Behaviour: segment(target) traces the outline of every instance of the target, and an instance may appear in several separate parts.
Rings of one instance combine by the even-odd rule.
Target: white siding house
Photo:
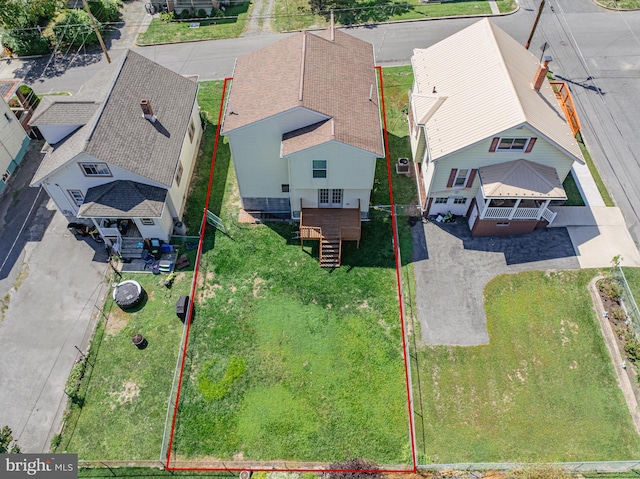
[[[0,175],[0,194],[3,191],[9,178],[23,159],[29,142],[29,139],[24,129],[4,99],[0,97]]]
[[[45,157],[32,182],[32,186],[43,186],[63,215],[71,222],[84,222],[95,225],[103,237],[120,249],[125,234],[134,243],[144,238],[158,238],[168,242],[175,223],[181,219],[202,131],[197,102],[197,84],[133,52],[129,51],[112,71],[89,82],[78,97],[45,97],[29,123],[39,128],[47,143],[44,149]]]
[[[371,45],[334,29],[315,34],[303,32],[239,58],[236,64],[231,91],[227,102],[222,134],[228,136],[243,209],[254,215],[287,217],[300,221],[300,238],[320,241],[320,265],[334,268],[340,264],[340,245],[343,240],[360,241],[360,221],[368,217],[376,160],[384,155],[373,50]]]
[[[543,64],[532,54],[486,18],[426,49],[416,49],[412,58],[414,78],[409,115],[410,140],[414,161],[419,163],[423,210],[425,214],[432,215],[451,213],[467,217],[473,235],[485,235],[525,233],[552,222],[555,216],[547,207],[553,201],[563,201],[567,199],[562,185],[574,161],[584,162],[581,151],[552,87],[546,78],[549,58]]]

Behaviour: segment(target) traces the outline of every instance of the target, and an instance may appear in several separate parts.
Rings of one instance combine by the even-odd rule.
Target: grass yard
[[[179,296],[189,294],[192,276],[190,272],[178,274],[172,288],[168,289],[162,283],[165,275],[140,274],[126,275],[122,279],[136,279],[149,295],[146,303],[130,312],[124,312],[108,298],[104,309],[109,321],[101,319],[90,348],[88,369],[80,391],[81,409],[77,404],[71,406],[57,452],[76,452],[82,460],[157,459],[160,453],[165,417],[183,325],[175,314],[175,303]],[[139,350],[132,344],[131,337],[141,332],[148,341],[147,349]]]
[[[338,461],[350,456],[361,457],[383,464],[410,464],[410,450],[406,391],[389,214],[375,211],[370,222],[363,224],[361,248],[346,244],[342,267],[332,271],[319,268],[316,244],[307,242],[303,251],[297,240],[292,240],[296,226],[284,223],[257,226],[236,224],[235,218],[240,205],[228,145],[219,145],[210,209],[223,217],[229,236],[208,229],[200,275],[196,317],[191,328],[188,359],[183,385],[174,444],[174,459],[205,458],[260,460]],[[388,203],[386,163],[379,162],[374,201]],[[220,98],[220,82],[200,85],[208,98]],[[407,195],[412,180],[401,176],[398,185],[399,195]],[[187,210],[193,213],[192,223],[200,223],[200,205],[190,202]],[[208,170],[206,153],[197,171]],[[199,183],[193,196],[197,198],[205,184]],[[205,134],[210,135],[216,127],[210,123]]]
[[[609,356],[603,341],[587,287],[588,282],[598,273],[593,270],[564,272],[532,272],[500,276],[488,283],[484,294],[490,345],[475,347],[425,347],[417,352],[420,368],[423,423],[417,419],[417,434],[422,461],[442,463],[451,462],[489,462],[590,461],[632,459],[640,455],[640,440],[633,427],[630,415],[617,384]]]
[[[607,207],[616,206],[608,191],[603,181],[597,168],[590,155],[582,138],[580,133],[577,139],[580,147],[588,167],[605,204]]]
[[[136,43],[141,46],[165,43],[176,43],[194,41],[233,38],[240,36],[246,24],[248,16],[249,2],[227,7],[224,17],[197,19],[192,20],[200,23],[200,28],[189,28],[191,21],[182,21],[165,22],[157,18],[153,18],[146,32],[140,34],[137,38]]]
[[[565,206],[585,206],[585,204],[575,180],[571,170],[563,183],[563,188],[564,188],[568,198],[564,205]]]

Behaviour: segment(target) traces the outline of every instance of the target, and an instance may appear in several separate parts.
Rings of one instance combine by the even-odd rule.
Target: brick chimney
[[[143,113],[143,117],[153,123],[157,120],[157,118],[154,114],[149,100],[147,99],[141,99],[140,104]]]
[[[539,91],[549,70],[548,65],[552,58],[549,56],[545,56],[543,63],[539,65],[538,69],[534,77],[533,84],[533,88],[537,91]]]

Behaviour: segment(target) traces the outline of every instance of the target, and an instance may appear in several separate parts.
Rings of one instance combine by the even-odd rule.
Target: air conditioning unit
[[[410,173],[410,163],[408,158],[398,158],[396,166],[396,173],[399,174],[404,174],[408,176]]]

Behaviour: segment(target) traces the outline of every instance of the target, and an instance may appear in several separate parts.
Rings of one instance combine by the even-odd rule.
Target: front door
[[[341,208],[343,200],[343,189],[318,189],[318,202],[319,208]]]

